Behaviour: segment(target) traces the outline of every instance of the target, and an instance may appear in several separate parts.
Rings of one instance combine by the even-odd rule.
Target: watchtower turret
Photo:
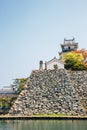
[[[67,39],[69,40],[65,39],[64,38],[64,42],[65,43],[61,44],[62,53],[65,52],[74,51],[72,50],[77,50],[78,48],[78,44],[79,43],[75,42],[75,38],[71,39]]]

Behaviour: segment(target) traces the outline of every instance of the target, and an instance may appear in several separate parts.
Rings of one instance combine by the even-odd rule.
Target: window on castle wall
[[[70,51],[70,46],[68,48]]]

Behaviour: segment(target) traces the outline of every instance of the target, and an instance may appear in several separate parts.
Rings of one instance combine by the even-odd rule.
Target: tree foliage
[[[79,50],[76,50],[73,52],[82,54],[83,58],[86,59],[87,57],[87,50],[83,49]]]
[[[65,62],[65,67],[66,69],[77,70],[86,70],[86,67],[83,61],[84,61],[84,57],[82,53],[79,51],[74,51],[66,53],[63,57],[63,59]]]
[[[0,114],[7,114],[9,110],[13,104],[17,97],[16,95],[12,97],[0,96]]]
[[[15,91],[15,92],[19,94],[24,88],[24,86],[26,83],[28,79],[29,78],[22,78],[18,79],[15,79],[12,85],[12,86]]]

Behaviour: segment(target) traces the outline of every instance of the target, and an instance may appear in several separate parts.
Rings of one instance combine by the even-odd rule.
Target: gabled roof
[[[74,46],[78,48],[78,44],[79,43],[75,42],[75,38],[71,39],[64,39],[64,43],[59,45],[61,45],[61,47],[62,47],[70,45],[70,46]]]
[[[53,62],[57,62],[61,64],[63,64],[65,63],[55,57],[54,58],[47,62],[45,63],[49,64]]]

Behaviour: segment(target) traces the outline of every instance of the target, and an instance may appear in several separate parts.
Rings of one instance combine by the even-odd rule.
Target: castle
[[[46,115],[58,114],[62,114],[72,116],[83,116],[87,115],[87,71],[71,71],[73,70],[67,71],[66,69],[62,69],[64,68],[64,63],[61,62],[61,60],[54,57],[53,59],[47,62],[43,63],[43,61],[40,61],[39,66],[39,70],[41,71],[32,71],[32,72],[26,84],[25,85],[25,89],[20,93],[18,97],[9,111],[9,115],[25,116],[29,116],[33,117],[33,115],[40,115],[48,114]],[[75,42],[75,39],[68,40],[64,39],[64,42],[61,47],[62,49],[61,55],[65,53],[69,52],[78,48],[78,43]],[[63,68],[61,69],[57,69],[55,72],[54,67],[54,65],[58,65],[58,68]]]
[[[53,70],[55,65],[59,68],[57,69],[64,69],[64,64],[60,59],[59,57],[59,59],[55,57],[54,58],[49,61],[48,61],[44,63],[42,62],[44,61],[40,61],[39,64],[39,70],[43,70],[44,69],[49,70]],[[62,54],[75,50],[79,49],[78,48],[78,44],[79,43],[75,42],[75,38],[71,39],[64,39],[64,41],[61,45],[60,43],[62,51],[59,53],[60,58],[62,55]]]

